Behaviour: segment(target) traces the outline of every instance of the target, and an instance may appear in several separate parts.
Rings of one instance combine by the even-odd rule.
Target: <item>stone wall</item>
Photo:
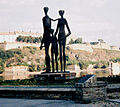
[[[85,84],[82,84],[77,87],[76,86],[76,90],[77,92],[79,97],[78,98],[84,102],[84,101],[91,102],[95,101],[104,100],[107,98],[107,93],[106,88],[107,90],[106,86],[108,86],[104,83],[92,83],[88,84],[84,83]]]
[[[35,47],[40,47],[40,43],[35,43],[37,44],[33,43],[29,43],[17,42],[9,42],[5,43],[0,43],[0,48],[2,48],[6,50],[20,48],[21,49],[26,46]]]
[[[119,50],[119,47],[115,46],[111,46],[111,50]]]
[[[115,50],[119,51],[119,47],[113,46],[109,46],[107,43],[103,42],[104,43],[92,44],[87,43],[83,44],[69,44],[66,46],[74,50],[83,50],[89,52],[93,52],[94,47],[95,48],[104,49],[111,50]]]
[[[110,50],[111,48],[108,44],[104,43],[99,43],[95,45],[91,45],[92,48],[95,48],[106,49]]]
[[[69,47],[74,50],[82,50],[90,52],[93,52],[93,50],[91,46],[92,45],[86,44],[70,44],[66,46]]]
[[[90,43],[87,43],[83,44],[69,44],[66,46],[74,50],[81,50],[89,52],[93,52],[93,49],[96,48],[102,49],[113,50],[117,50],[118,52],[119,48],[120,47],[112,46],[107,45],[109,44],[103,43],[99,43],[94,45],[88,44]],[[2,48],[6,50],[11,49],[19,48],[23,48],[24,46],[39,47],[40,47],[40,43],[31,43],[17,42],[2,42],[4,43],[0,43],[0,48]]]

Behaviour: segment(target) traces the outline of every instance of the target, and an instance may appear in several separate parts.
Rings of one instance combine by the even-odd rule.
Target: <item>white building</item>
[[[13,66],[11,67],[5,68],[5,72],[3,74],[4,79],[7,80],[12,80],[21,79],[25,79],[29,78],[29,74],[28,67],[26,66]]]
[[[43,35],[41,34],[36,32],[36,33],[29,32],[25,32],[21,31],[23,32],[0,32],[0,42],[5,42],[3,41],[10,42],[15,42],[17,37],[20,36],[26,36],[39,37]]]
[[[111,75],[119,75],[120,73],[120,64],[118,62],[116,63],[111,62],[110,61],[109,66],[111,70]]]
[[[76,73],[76,77],[80,77],[80,73],[81,71],[79,66],[77,65],[68,65],[67,68],[67,70],[71,72],[71,73],[74,72]]]

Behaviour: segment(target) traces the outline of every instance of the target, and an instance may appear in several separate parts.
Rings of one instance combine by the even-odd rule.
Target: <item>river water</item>
[[[98,107],[92,104],[82,104],[76,103],[73,101],[59,100],[48,100],[34,99],[21,99],[7,98],[0,98],[0,107]]]

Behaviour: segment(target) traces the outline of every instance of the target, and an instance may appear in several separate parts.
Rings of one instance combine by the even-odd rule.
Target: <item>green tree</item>
[[[78,38],[73,42],[76,43],[80,43],[78,44],[82,43],[82,38]]]
[[[39,65],[37,65],[37,71],[41,71],[41,66]]]
[[[22,41],[22,36],[21,35],[17,37],[16,40],[16,41],[20,41],[18,42]]]
[[[100,64],[99,63],[95,65],[94,68],[96,69],[101,68]]]
[[[35,65],[32,64],[28,66],[28,68],[30,72],[34,72],[35,70]]]
[[[16,41],[20,42],[23,41],[21,42],[34,43],[40,43],[42,39],[41,35],[40,37],[25,36],[18,36],[16,40]]]
[[[84,70],[82,69],[87,69],[87,68],[89,65],[89,63],[85,61],[81,61],[78,63],[80,67],[80,69]]]
[[[7,55],[5,51],[6,50],[0,49],[0,58],[2,59],[6,59]]]
[[[4,72],[4,68],[5,62],[3,59],[0,59],[0,73]]]
[[[71,37],[71,41],[70,39],[69,44],[73,44],[74,42],[74,41]]]
[[[73,40],[72,37],[69,43],[70,44],[81,44],[82,42],[82,38],[78,38],[75,40]]]

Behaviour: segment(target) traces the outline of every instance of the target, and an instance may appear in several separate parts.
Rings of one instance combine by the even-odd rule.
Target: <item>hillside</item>
[[[44,50],[40,50],[39,48],[31,47],[24,47],[23,49],[19,49],[21,52],[21,54],[15,54],[14,57],[9,58],[6,62],[6,66],[19,65],[44,65],[44,59],[45,53],[44,55]]]
[[[42,50],[38,49],[40,48],[30,47],[25,47],[22,49],[13,49],[6,51],[2,50],[1,52],[0,50],[0,56],[1,54],[0,58],[3,59],[4,60],[7,67],[17,65],[25,65],[33,68],[32,69],[31,71],[40,71],[40,70],[45,68],[45,54],[44,49]],[[67,64],[75,64],[76,62],[79,63],[80,61],[84,61],[89,62],[87,61],[96,62],[98,63],[102,61],[106,63],[107,62],[111,59],[120,58],[120,51],[109,50],[101,49],[93,49],[93,52],[92,53],[84,51],[78,50],[74,50],[67,48],[66,47]],[[2,62],[2,61],[1,59],[1,64]],[[0,65],[3,66],[3,64]]]
[[[75,59],[79,61],[79,60],[90,61],[106,61],[104,62],[111,60],[109,59],[120,58],[120,51],[111,50],[101,49],[93,49],[93,52],[92,53],[90,52],[79,50],[74,50],[68,49],[67,52],[66,52],[71,59]]]

